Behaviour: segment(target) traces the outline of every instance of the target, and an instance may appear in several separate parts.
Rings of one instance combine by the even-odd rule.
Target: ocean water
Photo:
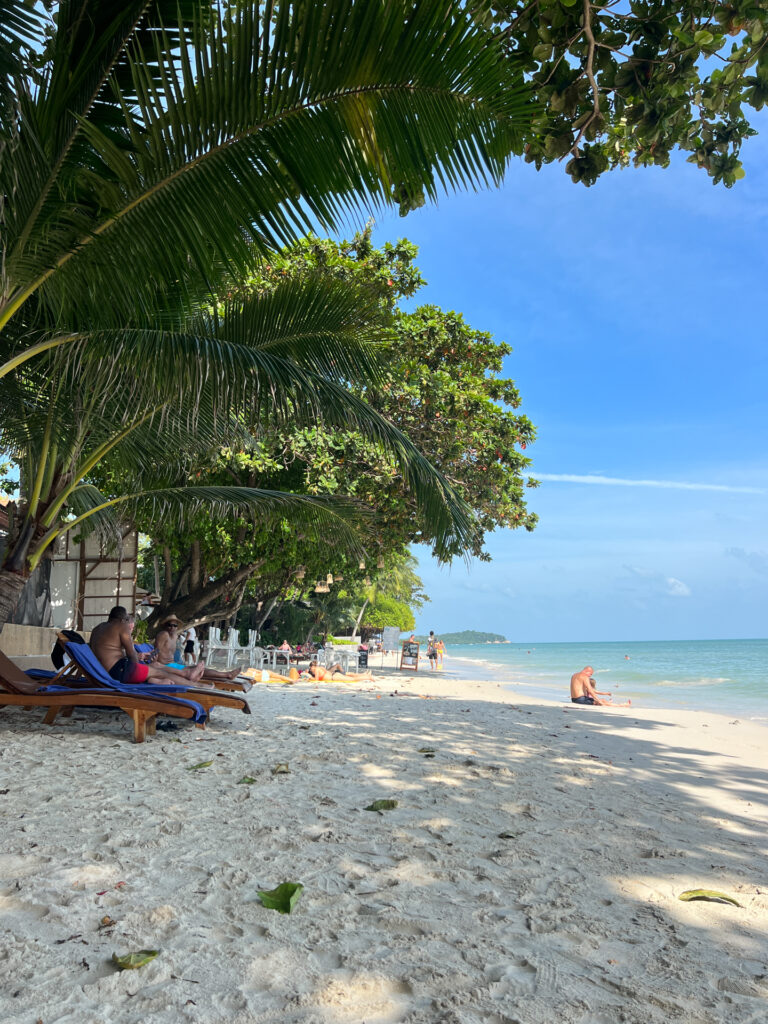
[[[664,641],[612,643],[568,643],[471,645],[450,647],[445,664],[446,672],[467,675],[471,669],[476,677],[495,678],[514,692],[555,700],[568,700],[570,675],[587,665],[593,666],[597,689],[613,692],[615,701],[630,700],[645,707],[710,710],[768,721],[768,639],[714,641]]]

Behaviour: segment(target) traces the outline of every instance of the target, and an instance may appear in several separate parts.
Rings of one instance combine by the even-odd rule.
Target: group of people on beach
[[[179,632],[180,620],[174,615],[169,616],[161,623],[151,652],[138,652],[134,644],[135,617],[122,606],[115,606],[110,612],[107,621],[96,626],[90,636],[90,647],[107,672],[118,682],[136,684],[147,682],[180,685],[187,683],[215,685],[217,681],[234,679],[240,672],[239,667],[225,672],[209,668],[204,661],[194,661],[194,641],[188,630],[184,650],[184,657],[192,655],[193,665],[186,665],[176,660],[180,642]],[[316,656],[302,673],[293,667],[289,668],[288,679],[294,680],[303,676],[320,681],[327,679],[346,682],[372,681],[373,677],[370,673],[343,673],[341,664],[320,665]],[[286,676],[263,669],[270,681],[286,682]],[[279,650],[291,651],[290,645],[284,640]]]
[[[161,622],[152,652],[140,653],[135,649],[133,636],[136,618],[121,606],[116,606],[110,612],[107,621],[96,626],[91,634],[90,645],[97,658],[112,678],[121,683],[137,684],[145,682],[178,685],[187,683],[215,685],[217,681],[232,680],[241,670],[219,671],[209,668],[203,660],[188,666],[176,661],[180,622],[174,614]],[[615,703],[610,692],[597,690],[593,678],[594,670],[590,665],[571,676],[570,697],[573,704],[600,706],[631,706],[631,701]],[[319,681],[366,682],[373,681],[372,673],[344,673],[339,662],[323,666],[315,656],[304,671],[289,665],[288,680],[295,681],[302,677]],[[427,653],[431,669],[435,669],[445,650],[444,645],[430,632],[427,645]],[[262,681],[286,682],[286,676],[264,669],[260,672]],[[193,654],[194,648],[188,633],[184,655]],[[284,640],[279,650],[292,651]]]
[[[178,629],[180,622],[175,615],[169,616],[161,625],[155,639],[154,649],[149,652],[137,652],[132,634],[135,627],[135,617],[122,606],[115,606],[110,612],[107,620],[93,628],[90,639],[90,647],[107,672],[118,682],[133,684],[148,682],[181,685],[185,682],[214,684],[218,681],[233,679],[238,673],[238,669],[224,672],[211,669],[202,661],[189,665],[176,661],[176,654],[179,643]],[[187,635],[186,648],[191,644]],[[194,661],[194,647],[192,643],[192,652]]]

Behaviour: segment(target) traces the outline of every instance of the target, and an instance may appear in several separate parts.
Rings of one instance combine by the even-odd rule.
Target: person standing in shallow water
[[[430,631],[427,643],[427,654],[430,666],[430,670],[435,670],[437,666],[437,659],[438,655],[437,640],[433,631]]]
[[[438,640],[436,644],[438,659],[437,663],[439,668],[443,667],[444,656],[446,652],[446,648],[444,643],[442,640]]]
[[[605,700],[599,699],[604,696],[611,697],[611,692],[597,691],[592,680],[593,670],[592,666],[587,666],[572,676],[570,686],[571,702],[575,704],[605,706],[628,706],[632,704],[630,700],[620,704],[616,704],[611,700]]]

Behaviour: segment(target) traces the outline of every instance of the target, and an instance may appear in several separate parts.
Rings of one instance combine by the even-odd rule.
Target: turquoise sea
[[[558,700],[568,700],[570,675],[587,665],[593,666],[598,690],[612,691],[616,700],[631,699],[633,703],[647,707],[710,710],[768,721],[768,639],[713,641],[653,641],[647,642],[504,644],[456,646],[449,648],[444,670],[452,674],[467,675],[471,669],[474,677],[493,678],[508,685],[514,681],[513,691],[530,696]]]

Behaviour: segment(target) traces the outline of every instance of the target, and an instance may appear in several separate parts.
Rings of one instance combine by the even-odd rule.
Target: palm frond
[[[30,52],[41,46],[44,19],[38,7],[22,0],[0,0],[0,107],[5,107],[9,81],[21,77],[26,69],[26,63]]]
[[[35,246],[10,247],[7,270],[18,286],[8,311],[37,293],[44,308],[68,318],[96,317],[101,324],[124,322],[156,297],[157,284],[183,281],[192,292],[219,279],[223,267],[238,277],[252,265],[253,247],[265,251],[290,242],[313,226],[330,232],[353,214],[422,193],[434,199],[441,190],[483,186],[500,180],[516,127],[527,119],[527,92],[509,63],[501,60],[496,39],[472,21],[460,3],[441,0],[370,2],[366,0],[295,0],[278,4],[275,25],[268,20],[271,5],[235,4],[219,22],[176,27],[174,36],[133,37],[127,49],[130,89],[114,73],[108,83],[114,125],[84,119],[78,129],[90,152],[61,170],[59,190],[38,226]],[[31,153],[45,143],[45,128],[27,109],[18,131],[19,149]],[[22,145],[28,123],[34,140]]]
[[[365,507],[349,499],[333,497],[314,497],[246,487],[183,487],[148,490],[111,499],[93,485],[83,485],[73,492],[71,508],[76,517],[49,531],[35,551],[30,563],[35,565],[55,538],[73,529],[86,536],[94,531],[103,536],[114,538],[121,524],[136,520],[159,523],[183,529],[201,512],[213,519],[236,515],[245,520],[274,523],[276,529],[299,530],[316,543],[326,543],[330,537],[336,547],[357,558],[364,552],[367,533],[372,521]]]

